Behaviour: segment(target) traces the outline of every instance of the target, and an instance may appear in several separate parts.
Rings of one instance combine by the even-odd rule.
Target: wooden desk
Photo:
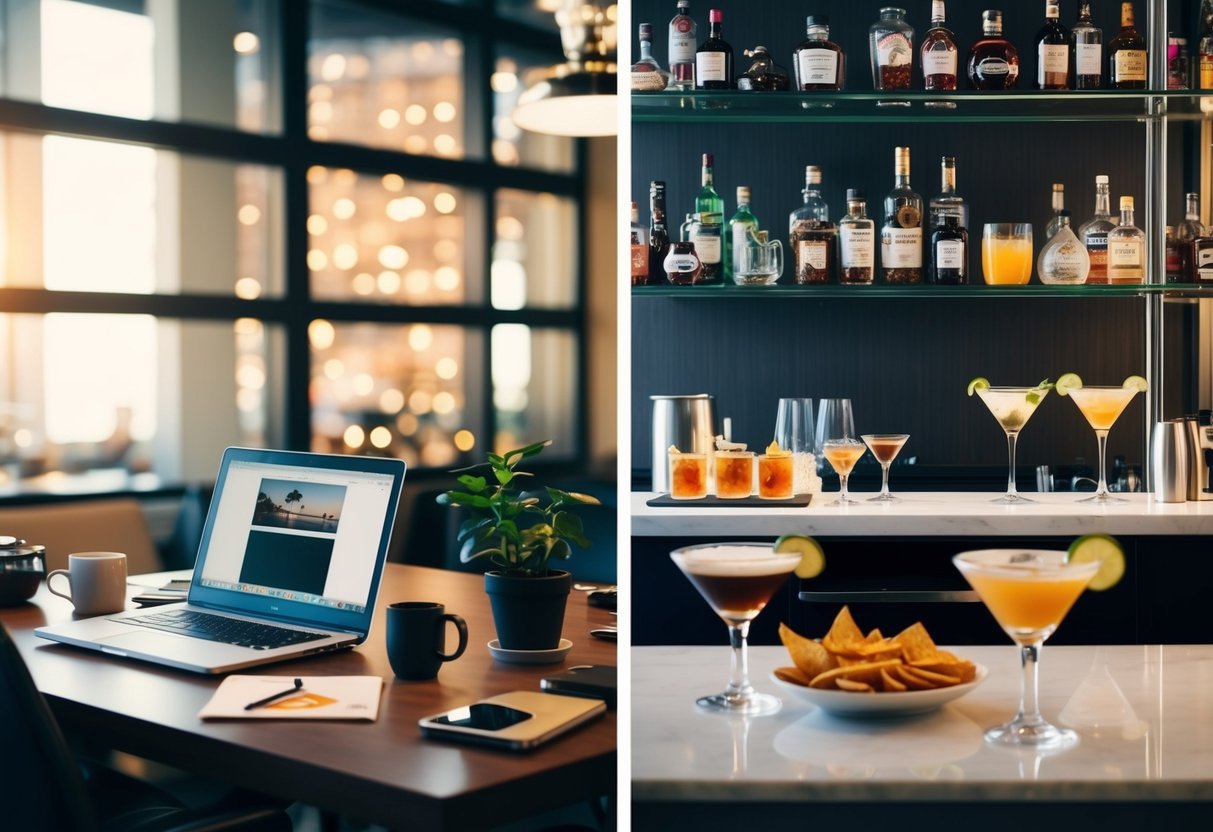
[[[71,618],[71,605],[41,589],[30,605],[0,611],[0,621],[10,630],[40,690],[45,694],[65,732],[215,779],[387,826],[443,830],[472,829],[505,822],[616,791],[616,713],[530,753],[517,754],[423,740],[416,723],[421,717],[513,689],[537,690],[541,676],[575,664],[616,664],[615,645],[592,638],[588,630],[614,622],[608,611],[588,606],[584,592],[571,593],[563,635],[575,643],[564,664],[529,667],[496,663],[485,646],[495,635],[481,576],[389,563],[380,590],[379,607],[369,639],[355,650],[249,670],[259,675],[379,675],[387,681],[376,723],[234,721],[205,723],[196,716],[220,680],[111,658],[45,641],[32,633],[34,627]],[[443,666],[437,680],[414,682],[395,681],[386,655],[383,606],[403,600],[439,601],[466,619],[471,640],[464,656]]]

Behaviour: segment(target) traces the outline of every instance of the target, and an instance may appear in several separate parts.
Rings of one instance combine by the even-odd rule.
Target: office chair
[[[47,704],[36,688],[17,648],[4,628],[0,629],[0,827],[27,832],[223,832],[236,829],[251,832],[277,832],[291,829],[290,819],[278,808],[261,805],[224,805],[192,810],[154,786],[99,766],[82,767],[70,751]]]

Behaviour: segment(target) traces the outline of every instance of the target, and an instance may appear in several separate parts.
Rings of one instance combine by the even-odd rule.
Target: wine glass
[[[726,544],[704,544],[684,547],[671,552],[671,558],[728,627],[732,656],[729,684],[723,693],[699,698],[696,705],[710,711],[741,715],[758,715],[772,713],[782,707],[778,697],[755,692],[748,678],[746,643],[750,623],[763,609],[800,561],[800,554],[776,553],[770,543],[730,543]]]
[[[793,494],[804,494],[810,491],[812,472],[809,467],[809,455],[815,453],[815,437],[812,398],[780,398],[778,402],[774,439],[781,449],[789,451],[793,454]]]
[[[909,438],[908,434],[866,434],[861,437],[874,457],[882,467],[882,485],[880,493],[876,496],[868,499],[869,501],[888,502],[900,501],[890,493],[888,486],[889,469],[902,448]]]
[[[1019,711],[1011,721],[985,731],[986,742],[1002,746],[1053,749],[1070,747],[1078,741],[1077,733],[1048,723],[1040,713],[1038,701],[1038,665],[1042,643],[1052,634],[1100,568],[1100,562],[1070,563],[1064,551],[1000,549],[964,552],[954,556],[953,562],[1010,638],[1021,647],[1022,678]]]
[[[814,451],[816,455],[818,472],[826,471],[823,453],[826,439],[836,437],[856,437],[851,401],[847,398],[828,398],[819,400],[818,413],[815,426]]]

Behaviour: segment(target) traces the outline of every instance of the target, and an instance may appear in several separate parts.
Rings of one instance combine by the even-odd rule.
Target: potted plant
[[[587,549],[591,542],[584,537],[581,519],[569,509],[576,505],[601,505],[593,496],[546,487],[540,491],[519,489],[519,479],[532,475],[515,469],[523,460],[537,456],[552,440],[546,440],[500,454],[489,453],[485,463],[456,471],[460,487],[437,496],[439,504],[463,506],[471,515],[459,525],[460,559],[466,563],[486,556],[498,567],[485,573],[485,583],[501,648],[512,650],[549,650],[559,646],[567,598],[572,586],[570,572],[550,567],[551,559],[569,559],[573,544]],[[480,476],[470,472],[487,466],[490,476]]]

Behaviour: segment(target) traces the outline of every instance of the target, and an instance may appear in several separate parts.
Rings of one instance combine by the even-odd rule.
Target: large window
[[[400,456],[417,469],[444,469],[492,449],[541,438],[558,438],[549,460],[584,461],[585,334],[582,147],[577,141],[522,133],[509,118],[527,70],[559,61],[559,37],[549,13],[515,0],[7,0],[0,11],[0,492],[109,473],[174,481],[209,478],[223,446],[241,444]]]

